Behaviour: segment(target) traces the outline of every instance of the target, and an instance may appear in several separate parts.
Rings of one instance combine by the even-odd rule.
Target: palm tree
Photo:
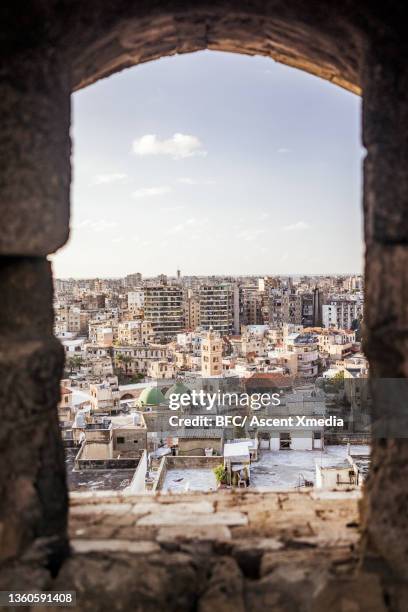
[[[119,354],[117,358],[118,362],[120,362],[120,366],[124,365],[125,372],[125,376],[128,376],[128,367],[131,362],[131,358],[129,355]]]

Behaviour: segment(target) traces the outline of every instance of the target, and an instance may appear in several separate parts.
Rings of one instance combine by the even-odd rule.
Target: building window
[[[117,437],[117,443],[120,444],[124,444],[125,442],[125,438],[123,437]]]

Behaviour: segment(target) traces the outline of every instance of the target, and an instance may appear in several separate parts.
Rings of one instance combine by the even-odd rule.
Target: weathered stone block
[[[223,525],[232,526],[247,525],[248,519],[245,514],[238,512],[220,512],[209,514],[191,514],[172,512],[170,509],[162,512],[150,514],[144,516],[137,521],[137,525],[142,526],[160,526],[183,525],[190,526]]]
[[[115,515],[119,516],[125,514],[129,514],[132,509],[132,505],[125,503],[120,503],[104,504],[88,504],[73,506],[71,509],[71,513],[73,516],[78,515]]]
[[[0,550],[2,559],[18,555],[37,538],[43,538],[49,542],[48,558],[50,563],[59,563],[55,559],[51,561],[51,557],[62,557],[66,549],[66,527],[67,501],[64,453],[59,430],[56,407],[59,397],[59,379],[62,373],[63,361],[63,349],[59,343],[51,337],[47,340],[20,341],[3,339],[0,343],[0,450],[2,465],[0,473],[0,498],[2,502],[0,509]]]
[[[0,111],[2,118],[2,128],[0,132],[0,206],[2,213],[0,232],[0,255],[17,255],[40,256],[53,252],[67,241],[69,230],[70,153],[70,70],[61,54],[53,53],[51,49],[35,51],[30,48],[18,55],[3,68],[1,75],[0,94]]]
[[[134,505],[132,510],[134,514],[159,513],[190,514],[211,514],[214,510],[213,504],[207,501],[199,501],[195,502],[176,502],[167,504],[154,502],[150,504],[144,503],[138,503]]]
[[[231,539],[231,533],[228,527],[221,525],[189,526],[184,525],[180,526],[161,527],[157,536],[157,541],[160,543],[194,540],[213,541],[227,541]]]
[[[211,575],[207,586],[204,593],[199,601],[198,612],[213,612],[219,610],[225,612],[245,612],[245,607],[243,598],[244,588],[244,581],[243,576],[235,560],[230,557],[221,557],[213,564]]]
[[[397,140],[391,145],[370,145],[364,164],[364,189],[365,231],[367,240],[373,240],[383,244],[408,244],[408,176],[407,172],[408,160],[408,149]]]
[[[27,341],[33,339],[40,339],[51,336],[53,332],[53,323],[54,315],[52,306],[53,292],[51,265],[45,258],[34,258],[0,257],[0,335],[3,340],[10,339],[18,339]]]
[[[89,553],[108,552],[130,553],[143,555],[160,552],[160,547],[157,543],[150,541],[137,541],[114,539],[92,539],[88,540],[82,539],[75,540],[75,539],[71,541],[71,546],[74,552],[85,554]]]
[[[365,311],[364,349],[370,360],[372,376],[394,378],[408,375],[408,363],[407,358],[408,336],[407,332],[408,326],[408,246],[399,245],[393,246],[382,245],[371,241],[367,246],[366,271],[366,289],[367,297]]]

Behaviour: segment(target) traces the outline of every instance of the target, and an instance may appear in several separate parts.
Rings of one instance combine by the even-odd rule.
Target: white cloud
[[[84,229],[88,231],[97,233],[107,231],[112,229],[118,226],[118,222],[109,221],[102,219],[94,220],[86,219],[76,225],[74,229]]]
[[[169,193],[172,189],[168,186],[163,186],[159,187],[155,187],[143,188],[138,189],[132,193],[132,197],[136,198],[151,197],[163,195]]]
[[[305,230],[310,229],[310,225],[307,223],[302,221],[298,221],[298,222],[282,227],[286,231],[301,231]]]
[[[182,178],[178,178],[176,182],[181,184],[188,185],[215,185],[216,183],[214,180],[210,179],[197,180],[189,177],[180,177]]]
[[[188,228],[196,225],[198,221],[194,218],[190,218],[183,222],[172,227],[168,229],[168,234],[172,234],[179,233],[186,230]]]
[[[195,233],[202,227],[208,223],[208,218],[203,218],[199,219],[195,218],[190,218],[176,225],[175,225],[167,230],[167,234],[175,234],[183,232],[187,230],[191,232],[193,231],[193,227]]]
[[[161,207],[160,210],[162,212],[174,212],[185,209],[185,206],[181,205],[175,205],[177,206]]]
[[[95,176],[92,182],[93,185],[110,184],[108,183],[120,182],[126,179],[127,175],[123,173],[105,173],[103,174],[99,174]]]
[[[241,231],[237,234],[237,238],[246,241],[253,241],[258,239],[261,235],[265,233],[266,230],[262,229],[246,229]]]
[[[206,155],[206,151],[203,150],[201,141],[195,136],[187,134],[175,133],[171,138],[167,139],[161,140],[154,134],[148,134],[143,136],[139,139],[133,140],[132,148],[134,153],[141,156],[156,155],[167,155],[176,159],[181,159],[198,155],[202,156]]]
[[[193,179],[188,177],[182,177],[178,179],[177,178],[177,182],[181,184],[190,185],[196,185],[197,183],[198,182]]]

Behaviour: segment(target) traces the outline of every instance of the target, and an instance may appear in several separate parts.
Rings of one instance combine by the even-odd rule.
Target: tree
[[[130,364],[132,360],[130,356],[129,355],[119,354],[117,358],[117,362],[118,361],[120,365],[120,369],[124,369],[124,373],[127,378],[129,375],[129,364]]]
[[[227,471],[222,463],[221,465],[216,466],[213,470],[216,480],[218,484],[226,484],[227,482]]]
[[[78,371],[81,367],[83,363],[83,360],[81,356],[77,355],[76,356],[70,357],[66,360],[66,364],[69,368],[70,374],[74,373],[72,372],[74,371]]]

